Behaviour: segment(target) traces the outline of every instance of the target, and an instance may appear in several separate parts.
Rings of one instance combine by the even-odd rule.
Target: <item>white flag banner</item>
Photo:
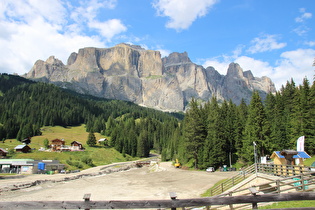
[[[298,138],[297,143],[297,151],[304,151],[304,146],[305,136],[302,136]]]

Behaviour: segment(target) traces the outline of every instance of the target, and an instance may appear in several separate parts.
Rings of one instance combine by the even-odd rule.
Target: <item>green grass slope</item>
[[[98,145],[94,147],[89,147],[86,143],[88,137],[88,133],[84,125],[74,127],[48,126],[42,128],[42,135],[38,136],[32,137],[30,146],[32,149],[32,153],[13,153],[11,158],[20,159],[48,160],[59,160],[61,163],[66,165],[68,170],[79,169],[85,169],[94,166],[104,165],[109,163],[126,161],[133,160],[133,158],[129,156],[125,156],[125,157],[114,149]],[[85,151],[71,152],[53,152],[39,151],[37,150],[44,146],[44,139],[52,140],[57,138],[65,140],[65,144],[69,146],[72,141],[77,141],[82,143],[85,148]],[[15,145],[16,146],[22,143],[14,139],[8,139],[0,143],[0,147],[10,151],[14,150]],[[100,134],[95,132],[96,139],[105,138]]]

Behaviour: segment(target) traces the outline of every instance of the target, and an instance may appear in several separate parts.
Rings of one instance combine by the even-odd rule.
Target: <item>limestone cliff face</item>
[[[126,44],[120,44],[110,48],[84,48],[79,50],[78,53],[72,53],[69,57],[66,66],[59,60],[52,56],[45,61],[37,60],[30,72],[25,76],[28,78],[56,84],[65,88],[70,88],[78,92],[111,99],[116,99],[130,101],[146,106],[162,110],[173,111],[184,111],[192,97],[199,99],[203,101],[208,101],[211,97],[216,96],[219,100],[232,99],[235,103],[239,103],[243,97],[247,101],[249,101],[253,90],[258,90],[263,95],[269,92],[274,92],[275,88],[271,80],[266,77],[258,78],[254,77],[250,71],[244,72],[238,64],[231,63],[226,76],[221,75],[212,67],[204,68],[191,62],[186,52],[182,53],[171,53],[169,56],[162,59],[159,51],[145,50],[140,47]]]

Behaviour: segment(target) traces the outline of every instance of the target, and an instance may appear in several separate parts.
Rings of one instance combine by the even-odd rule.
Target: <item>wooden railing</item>
[[[254,192],[249,196],[240,196],[218,197],[199,198],[191,199],[178,199],[174,198],[169,200],[147,200],[103,201],[91,201],[89,194],[84,196],[84,201],[38,201],[4,202],[0,202],[0,208],[3,209],[143,209],[148,208],[152,209],[169,208],[174,209],[179,208],[183,209],[187,207],[204,207],[209,210],[213,205],[216,205],[251,204],[253,209],[257,209],[258,203],[269,202],[275,202],[293,200],[315,200],[315,193],[290,193],[271,195],[273,194],[258,195]]]
[[[260,173],[267,174],[275,176],[284,177],[292,177],[297,175],[310,174],[310,167],[302,166],[276,165],[278,164],[257,164],[257,173]],[[210,196],[213,196],[218,195],[223,193],[229,189],[247,178],[253,174],[255,174],[256,172],[255,164],[241,170],[238,175],[236,175],[210,190]]]
[[[210,196],[213,196],[218,195],[222,193],[239,183],[247,178],[255,172],[255,165],[248,166],[250,167],[245,168],[236,175],[229,179],[223,182],[210,190]]]
[[[251,185],[251,189],[261,194],[270,194],[274,195],[281,194],[288,192],[292,193],[297,192],[302,192],[315,191],[315,176],[312,176],[315,172],[311,172],[310,167],[296,166],[275,165],[263,164],[257,164],[257,175],[253,178],[262,178],[266,179],[266,183],[259,185]],[[256,165],[252,165],[239,173],[239,174],[226,181],[212,190],[213,196],[215,192],[218,197],[225,197],[229,198],[236,195],[245,196],[251,195],[253,193],[248,188],[244,188],[233,190],[228,190],[232,187],[229,183],[235,182],[232,180],[237,180],[241,176],[247,177],[252,176],[256,173],[255,166]],[[230,205],[230,209],[241,209],[245,207],[249,208],[247,203],[246,205],[240,205],[236,206]],[[223,206],[216,206],[217,210],[218,209]]]
[[[305,166],[286,165],[270,164],[257,164],[257,170],[259,173],[270,174],[276,176],[286,177],[299,175],[303,174],[307,174],[311,172],[311,167]]]

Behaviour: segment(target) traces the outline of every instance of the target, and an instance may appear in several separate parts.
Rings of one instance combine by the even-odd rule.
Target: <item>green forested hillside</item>
[[[98,132],[112,136],[111,146],[115,147],[120,152],[136,156],[147,156],[150,150],[154,145],[158,147],[168,140],[172,129],[178,126],[178,120],[170,114],[142,107],[129,102],[113,100],[108,100],[87,96],[83,96],[57,87],[53,85],[44,83],[35,83],[17,76],[2,74],[0,77],[0,89],[1,93],[0,100],[0,139],[14,138],[21,140],[27,137],[35,136],[41,134],[40,128],[43,126],[52,126],[56,125],[65,126],[73,126],[82,124],[86,124],[87,132]]]
[[[231,102],[224,101],[221,105],[215,98],[203,105],[199,105],[194,99],[191,103],[190,110],[186,113],[183,125],[183,136],[179,140],[176,150],[181,161],[192,167],[203,168],[210,166],[220,167],[224,164],[229,165],[231,159],[233,165],[237,161],[245,163],[254,163],[254,153],[253,142],[257,143],[257,148],[258,156],[262,156],[271,155],[273,151],[288,149],[292,149],[296,150],[296,141],[301,136],[305,136],[305,151],[311,155],[315,155],[315,83],[311,86],[306,78],[301,86],[296,87],[294,81],[289,82],[279,91],[275,95],[269,94],[264,102],[262,101],[258,92],[254,92],[249,106],[242,102],[238,107]]]
[[[26,137],[40,135],[42,126],[73,126],[85,124],[87,132],[97,132],[110,137],[109,147],[113,148],[124,155],[127,154],[134,157],[147,157],[152,148],[162,155],[162,160],[173,160],[177,158],[186,166],[202,169],[212,166],[217,167],[237,163],[248,164],[254,162],[253,141],[257,144],[258,156],[271,155],[274,150],[296,149],[296,140],[301,136],[305,136],[305,150],[311,155],[315,155],[315,85],[310,85],[306,78],[301,86],[296,86],[293,80],[289,82],[279,91],[275,95],[269,94],[263,102],[258,93],[254,91],[250,104],[243,102],[239,105],[235,105],[232,101],[225,101],[220,104],[216,98],[202,104],[195,100],[191,100],[189,109],[185,115],[177,114],[177,116],[184,116],[183,120],[176,118],[172,114],[141,107],[129,102],[102,99],[89,96],[84,96],[49,84],[32,82],[16,76],[2,74],[0,78],[0,139],[15,138],[20,140]]]

